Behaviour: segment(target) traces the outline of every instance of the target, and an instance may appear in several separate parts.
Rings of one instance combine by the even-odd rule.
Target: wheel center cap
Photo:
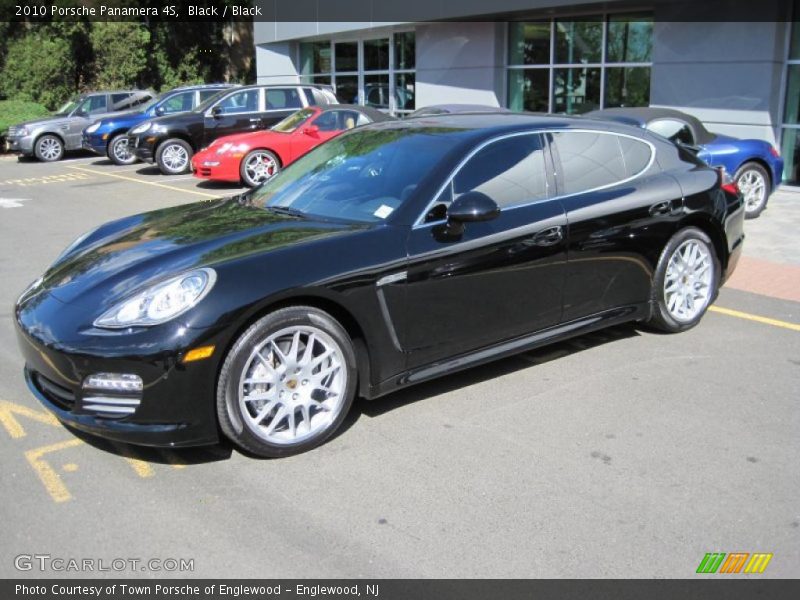
[[[297,385],[297,380],[295,379],[291,379],[287,380],[285,385],[290,389],[295,389]]]

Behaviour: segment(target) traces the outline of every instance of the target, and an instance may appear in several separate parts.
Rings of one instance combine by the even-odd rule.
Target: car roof
[[[477,104],[459,103],[449,103],[445,104],[438,104],[422,107],[413,112],[419,112],[421,113],[427,110],[437,110],[452,114],[470,112],[500,112],[498,113],[512,112],[508,108]]]
[[[623,107],[621,108],[610,108],[587,113],[586,117],[632,121],[642,127],[654,121],[661,119],[677,119],[688,123],[695,133],[696,143],[701,144],[708,143],[713,140],[715,136],[705,128],[701,121],[692,115],[672,108],[656,107]]]

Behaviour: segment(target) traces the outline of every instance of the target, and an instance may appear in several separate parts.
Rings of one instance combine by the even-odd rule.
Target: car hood
[[[62,115],[53,115],[53,116],[36,119],[13,125],[16,127],[24,127],[33,128],[42,125],[52,125],[57,124],[60,122],[69,122],[70,117]]]
[[[355,225],[313,220],[275,213],[254,205],[244,196],[199,202],[137,215],[101,226],[50,268],[43,277],[42,286],[61,302],[69,302],[82,298],[96,306],[108,304],[148,284],[191,269],[223,263],[253,255],[279,251],[293,245],[307,243],[325,237],[347,234],[364,227]]]
[[[225,136],[216,140],[213,146],[217,146],[225,143],[254,145],[263,143],[270,138],[284,140],[291,134],[275,132],[267,129],[268,130],[262,130],[247,132]]]
[[[99,122],[104,125],[114,122],[114,123],[132,120],[141,120],[147,116],[145,112],[140,110],[132,110],[130,111],[120,112],[110,116],[100,119]]]

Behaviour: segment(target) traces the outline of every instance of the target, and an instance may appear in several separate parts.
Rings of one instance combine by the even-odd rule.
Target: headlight
[[[19,127],[21,128],[17,128],[16,133],[17,136],[22,137],[28,136],[30,134],[30,130],[26,127]]]
[[[96,132],[99,128],[101,124],[100,122],[96,122],[85,129],[85,133],[92,133]]]
[[[134,135],[143,133],[147,131],[151,128],[152,124],[151,122],[145,122],[131,129],[129,133]]]
[[[134,326],[150,326],[166,322],[178,316],[196,305],[212,288],[216,280],[216,272],[211,269],[205,268],[188,272],[150,287],[128,299],[118,303],[93,322],[95,326],[107,328],[122,328]]]

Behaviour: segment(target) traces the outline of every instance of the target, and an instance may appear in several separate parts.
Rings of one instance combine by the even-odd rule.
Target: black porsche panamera
[[[254,454],[276,457],[304,451],[325,441],[342,422],[356,394],[371,399],[427,379],[617,323],[636,320],[673,333],[695,326],[736,264],[743,242],[743,200],[716,172],[665,139],[627,125],[576,118],[511,114],[448,115],[371,125],[349,132],[315,149],[265,185],[244,195],[139,214],[103,225],[74,242],[19,299],[15,311],[28,385],[37,398],[66,424],[97,435],[138,444],[181,446],[215,443],[221,433]]]

